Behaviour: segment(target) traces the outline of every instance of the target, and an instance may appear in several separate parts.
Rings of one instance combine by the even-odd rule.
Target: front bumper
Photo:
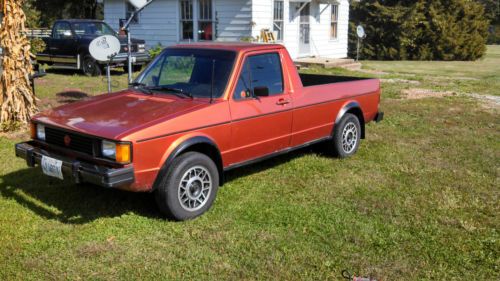
[[[132,53],[132,63],[135,64],[144,64],[148,63],[151,59],[149,54],[146,52],[142,52],[144,53]],[[119,63],[124,63],[126,62],[128,58],[128,54],[126,53],[120,53],[114,57],[112,63],[112,64]]]
[[[76,183],[89,183],[109,188],[115,188],[129,185],[135,182],[134,169],[132,165],[128,167],[120,168],[110,168],[70,159],[66,157],[48,151],[34,146],[32,142],[27,142],[23,143],[15,144],[15,149],[16,157],[24,159],[29,167],[34,167],[37,165],[41,166],[42,156],[50,157],[62,161],[62,167],[61,167],[64,178],[70,178]]]

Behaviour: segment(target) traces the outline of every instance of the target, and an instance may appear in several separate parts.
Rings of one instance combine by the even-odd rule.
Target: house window
[[[281,0],[275,0],[274,3],[274,7],[273,26],[273,30],[277,35],[277,36],[276,40],[280,41],[283,40],[284,14],[284,2]]]
[[[331,33],[330,35],[331,39],[337,39],[338,37],[338,12],[339,8],[338,4],[332,4],[331,15]]]
[[[136,10],[136,9],[132,4],[128,3],[127,2],[126,11],[126,19],[128,20]],[[139,22],[139,14],[136,14],[132,20],[131,23],[134,24],[138,24]]]
[[[181,39],[184,40],[194,40],[194,35],[193,6],[193,1],[191,0],[181,0],[180,2],[180,6],[181,12],[180,10],[181,20]]]
[[[199,8],[198,15],[199,13],[198,22],[198,40],[213,40],[213,19],[212,4],[212,0],[198,0]]]

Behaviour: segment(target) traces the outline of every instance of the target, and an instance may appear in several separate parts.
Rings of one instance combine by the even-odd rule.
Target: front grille
[[[46,143],[70,149],[79,152],[91,155],[94,155],[94,145],[95,139],[88,137],[72,133],[66,132],[56,129],[46,127],[45,129],[46,139]],[[67,135],[70,139],[69,145],[65,145],[65,138]]]

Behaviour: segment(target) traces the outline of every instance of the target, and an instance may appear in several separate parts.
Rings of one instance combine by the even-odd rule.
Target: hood
[[[34,117],[34,121],[61,128],[103,138],[117,140],[121,139],[134,132],[160,122],[166,121],[182,114],[208,105],[206,102],[177,97],[169,95],[157,95],[153,96],[147,95],[131,90],[127,90],[119,93],[103,95],[84,101],[66,105],[46,111]]]

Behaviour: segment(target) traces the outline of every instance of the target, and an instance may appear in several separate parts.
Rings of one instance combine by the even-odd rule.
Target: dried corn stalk
[[[20,122],[24,123],[28,122],[30,118],[36,111],[36,99],[30,84],[30,76],[33,72],[31,61],[30,43],[25,34],[25,24],[26,18],[22,8],[22,4],[24,0],[1,0],[4,16],[0,31],[0,44],[3,48],[3,57],[2,61],[3,69],[1,76],[0,95],[0,124],[12,124]]]

